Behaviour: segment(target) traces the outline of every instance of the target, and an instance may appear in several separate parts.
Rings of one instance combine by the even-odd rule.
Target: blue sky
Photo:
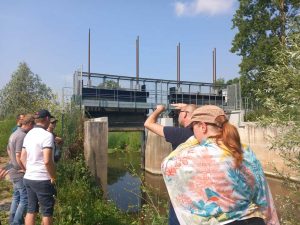
[[[238,76],[240,57],[230,52],[231,44],[236,31],[231,29],[233,16],[238,4],[236,0],[118,0],[56,0],[48,1],[28,0],[24,1],[14,0],[6,1],[0,0],[0,66],[0,88],[7,84],[12,74],[17,68],[20,62],[26,62],[34,73],[39,75],[43,81],[55,91],[60,92],[63,86],[72,86],[72,76],[75,70],[82,67],[85,72],[88,68],[88,29],[91,28],[91,72],[135,76],[135,42],[138,34],[140,38],[140,77],[171,79],[176,80],[176,46],[180,41],[181,47],[181,80],[205,82],[212,82],[212,51],[215,46],[217,50],[217,78],[223,77],[228,80]]]

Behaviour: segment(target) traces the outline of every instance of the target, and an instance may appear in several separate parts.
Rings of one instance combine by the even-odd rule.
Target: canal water
[[[168,195],[162,176],[149,173],[141,170],[140,161],[140,152],[117,152],[115,153],[109,154],[108,167],[108,198],[112,200],[117,206],[120,209],[127,212],[138,212],[145,201],[152,201],[152,204],[160,204],[157,208],[160,208],[161,212],[166,213],[166,208],[168,207],[161,208],[162,203],[168,203]],[[270,186],[275,202],[276,208],[279,208],[280,202],[275,196],[288,194],[287,190],[282,186],[280,181],[274,178],[268,178],[268,182]],[[142,191],[146,188],[147,194]],[[139,178],[142,177],[143,181]]]

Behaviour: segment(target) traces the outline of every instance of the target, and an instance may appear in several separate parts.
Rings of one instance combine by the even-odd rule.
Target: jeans
[[[13,194],[12,201],[10,209],[10,213],[9,220],[10,225],[20,225],[24,224],[24,216],[26,213],[28,203],[27,192],[25,186],[23,182],[23,178],[22,178],[17,181],[13,181]]]
[[[171,202],[170,203],[169,211],[168,224],[171,225],[180,225],[175,212]]]

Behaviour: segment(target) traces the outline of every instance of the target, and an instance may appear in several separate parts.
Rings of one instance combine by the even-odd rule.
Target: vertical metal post
[[[167,104],[171,103],[169,101],[168,103],[169,98],[168,100],[168,95],[170,95],[169,88],[169,82],[167,82],[167,92],[166,90],[167,97]],[[167,107],[169,108],[169,104]]]
[[[157,106],[157,81],[155,81],[155,103]]]
[[[239,79],[239,81],[238,85],[239,83],[238,90],[239,102],[240,110],[242,110],[242,103],[241,90],[241,84]]]
[[[189,83],[188,87],[189,85],[189,104],[191,104],[191,92],[190,88],[191,90],[191,85]]]
[[[90,28],[89,30],[88,45],[88,86],[89,88],[91,84],[90,75]]]
[[[80,112],[82,108],[82,91],[83,87],[82,83],[83,85],[82,79],[83,81],[83,64],[81,67],[81,77],[80,81],[81,79],[80,86]]]
[[[139,84],[139,36],[137,36],[136,43],[136,84]]]
[[[213,53],[213,82],[215,85],[216,81],[216,48],[214,48]]]
[[[237,103],[238,99],[237,92],[237,84],[235,84],[235,110],[237,110]]]
[[[177,46],[177,86],[179,89],[180,85],[180,41]]]
[[[163,93],[162,88],[162,80],[161,83],[161,97],[160,104],[162,104],[163,103],[162,98]]]
[[[64,139],[64,109],[61,116],[61,131],[62,139]]]

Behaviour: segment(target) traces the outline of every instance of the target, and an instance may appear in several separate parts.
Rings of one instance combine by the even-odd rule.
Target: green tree
[[[254,94],[257,89],[266,85],[263,81],[266,75],[264,71],[266,67],[275,65],[277,56],[273,50],[285,44],[287,21],[295,16],[299,10],[300,6],[299,0],[239,0],[240,5],[233,18],[233,29],[239,29],[232,42],[231,52],[236,53],[242,57],[240,68],[242,91],[243,97],[249,97],[254,99]]]
[[[105,82],[98,85],[99,88],[107,88],[111,89],[120,88],[119,84],[115,81],[113,80],[106,80]]]
[[[225,79],[223,78],[218,78],[213,85],[214,90],[219,91],[225,86]]]
[[[231,79],[226,82],[226,85],[237,84],[240,82],[240,78],[236,77],[236,78]]]
[[[296,174],[295,177],[300,177],[300,118],[300,24],[296,17],[296,19],[288,29],[286,41],[284,47],[274,50],[274,55],[277,55],[274,65],[266,67],[264,71],[267,75],[262,79],[267,88],[259,88],[256,93],[259,98],[263,98],[266,100],[261,104],[269,110],[267,114],[261,115],[260,119],[263,124],[272,124],[281,129],[278,129],[278,134],[273,141],[272,149],[277,149],[283,159],[288,167]],[[278,171],[280,175],[284,178],[285,184],[293,193],[289,196],[282,196],[280,208],[283,211],[281,224],[299,224],[300,198],[300,183],[290,179],[291,177],[287,174],[282,174]]]
[[[49,108],[49,104],[54,102],[54,96],[50,88],[45,85],[41,80],[38,75],[34,74],[27,65],[28,64],[24,63],[20,63],[18,68],[12,75],[11,79],[7,85],[0,91],[0,101],[1,107],[0,112],[0,116],[6,116],[11,114],[15,114],[23,112],[32,112],[36,111],[41,108]]]

